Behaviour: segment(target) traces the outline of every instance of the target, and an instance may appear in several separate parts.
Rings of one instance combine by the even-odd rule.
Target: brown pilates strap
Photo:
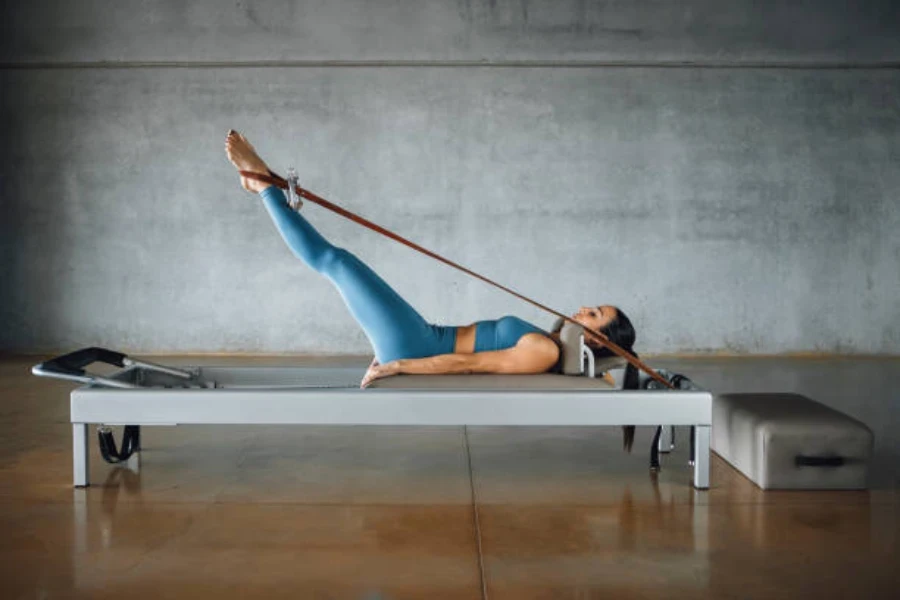
[[[299,186],[294,186],[294,190],[297,195],[389,238],[510,294],[565,321],[579,326],[596,337],[600,343],[612,352],[637,368],[645,372],[656,381],[671,389],[675,388],[664,378],[638,358],[613,342],[602,332],[587,327],[564,314],[525,296],[484,276],[439,255],[399,235],[326,200]],[[288,181],[270,170],[268,174],[264,174],[247,171],[239,171],[242,176],[269,184],[287,190],[289,185]]]

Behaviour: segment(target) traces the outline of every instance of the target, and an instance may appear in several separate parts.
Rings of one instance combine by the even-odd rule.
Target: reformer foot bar
[[[618,390],[602,379],[554,374],[524,375],[406,375],[377,380],[368,389],[358,389],[364,368],[256,367],[168,367],[129,358],[123,354],[97,348],[87,348],[34,366],[33,374],[76,381],[85,384],[71,392],[71,420],[73,431],[74,486],[89,486],[89,425],[170,426],[182,424],[313,425],[503,426],[561,426],[680,425],[693,427],[693,486],[699,489],[709,489],[712,395],[705,391]],[[103,378],[86,373],[83,368],[98,360],[121,368],[116,372]],[[139,442],[133,451],[140,452]]]

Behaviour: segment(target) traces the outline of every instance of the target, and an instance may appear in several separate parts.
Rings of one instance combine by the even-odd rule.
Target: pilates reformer
[[[566,349],[574,345],[579,352],[566,352],[563,374],[513,375],[405,375],[377,380],[368,389],[359,389],[361,369],[341,367],[170,367],[142,361],[103,348],[86,348],[33,366],[34,375],[84,383],[71,392],[74,486],[89,486],[89,426],[96,423],[101,454],[109,463],[140,458],[142,426],[212,424],[284,425],[537,426],[584,426],[649,425],[658,427],[651,451],[651,467],[658,468],[657,452],[671,449],[671,426],[682,425],[692,427],[693,486],[701,490],[709,488],[710,432],[713,399],[708,391],[622,390],[595,376],[595,369],[611,369],[623,363],[615,357],[597,365],[577,328],[565,328]],[[86,372],[85,367],[98,361],[120,368],[105,377]],[[126,426],[120,448],[116,447],[111,426]],[[582,373],[571,370],[574,365],[583,365]]]
[[[598,330],[586,328],[571,318],[418,245],[300,187],[293,169],[286,180],[274,173],[263,174],[241,171],[241,175],[287,189],[290,208],[299,209],[304,198],[561,318],[562,374],[512,375],[405,375],[376,380],[366,391],[358,388],[360,376],[358,369],[287,367],[206,367],[174,368],[137,360],[115,351],[89,347],[34,366],[33,374],[86,383],[70,393],[75,487],[89,485],[88,426],[97,423],[101,454],[109,462],[123,461],[140,452],[140,427],[146,425],[209,424],[243,424],[513,426],[657,425],[651,452],[651,468],[659,469],[658,453],[671,450],[674,424],[691,426],[691,460],[694,470],[693,485],[700,490],[709,488],[709,450],[712,407],[712,394],[695,388],[682,390]],[[645,373],[657,389],[623,390],[594,375],[626,363]],[[585,342],[586,333],[615,355],[599,366]],[[86,373],[85,367],[99,360],[122,370],[104,377]],[[126,425],[121,447],[117,450],[110,425]]]

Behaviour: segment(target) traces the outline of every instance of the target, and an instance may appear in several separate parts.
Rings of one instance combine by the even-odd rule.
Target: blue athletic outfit
[[[310,267],[328,278],[338,290],[352,314],[364,331],[372,346],[379,362],[384,363],[403,358],[419,358],[454,352],[457,327],[430,324],[382,279],[352,253],[334,246],[321,236],[307,220],[288,206],[283,192],[274,185],[261,192],[264,203],[281,235],[293,253]],[[524,334],[534,332],[547,334],[542,330],[516,317],[508,316],[495,321],[479,321],[476,325],[475,352],[505,349],[514,346]]]
[[[505,316],[497,320],[477,321],[476,326],[475,352],[480,352],[505,349],[514,346],[522,336],[528,333],[541,333],[547,336],[546,332],[515,316]]]

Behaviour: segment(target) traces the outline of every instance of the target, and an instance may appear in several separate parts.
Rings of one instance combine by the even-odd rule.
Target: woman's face
[[[573,319],[588,328],[596,330],[600,330],[616,319],[618,314],[617,310],[614,306],[608,305],[602,305],[600,306],[582,306],[579,311],[572,316]]]

